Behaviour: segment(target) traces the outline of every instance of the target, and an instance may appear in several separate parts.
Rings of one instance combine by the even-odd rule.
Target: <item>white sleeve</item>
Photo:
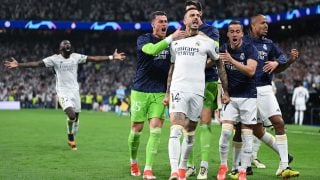
[[[87,57],[86,55],[75,53],[73,53],[78,61],[77,60],[78,64],[86,63]]]
[[[54,55],[47,57],[42,60],[44,63],[46,67],[53,67],[54,65],[54,56],[55,56],[57,55]]]
[[[210,40],[209,43],[210,43],[208,47],[210,47],[209,50],[208,54],[212,60],[218,60],[219,58],[219,56],[217,52],[217,48],[218,48],[216,43],[214,42],[216,41]]]

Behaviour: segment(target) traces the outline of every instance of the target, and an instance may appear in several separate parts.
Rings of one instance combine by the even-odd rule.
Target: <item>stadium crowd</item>
[[[138,0],[122,0],[118,1],[106,0],[75,0],[65,1],[61,0],[51,1],[46,0],[42,1],[32,0],[3,0],[0,6],[0,19],[21,20],[29,19],[34,20],[44,19],[63,20],[99,21],[123,21],[127,22],[134,21],[149,21],[149,14],[156,9],[159,10],[165,10],[168,14],[168,19],[173,20],[181,20],[183,16],[184,0],[167,0],[163,1],[153,0],[149,0],[142,3]],[[249,17],[258,13],[275,13],[314,5],[320,2],[320,0],[304,0],[300,1],[296,0],[285,0],[273,1],[263,0],[259,1],[249,0],[235,0],[220,0],[216,1],[202,0],[203,7],[205,7],[204,11],[208,20],[239,17]]]
[[[113,94],[117,88],[121,84],[130,89],[136,66],[135,40],[139,33],[128,33],[128,37],[124,43],[118,38],[108,42],[108,39],[115,35],[112,34],[87,32],[83,34],[83,38],[76,38],[77,34],[71,35],[71,41],[75,51],[89,55],[94,54],[107,54],[113,51],[113,47],[121,47],[121,51],[126,52],[127,60],[123,62],[109,62],[98,64],[88,63],[80,66],[79,71],[80,93],[84,95],[89,93],[101,95],[106,98]],[[54,71],[47,68],[16,70],[11,71],[0,65],[0,101],[9,100],[9,97],[20,100],[32,101],[32,97],[36,97],[46,104],[55,104],[50,100],[54,99],[55,80],[53,75]],[[283,74],[282,79],[290,92],[294,89],[295,80],[302,80],[305,86],[311,91],[319,91],[320,87],[320,60],[316,53],[320,51],[320,35],[317,34],[312,36],[308,35],[303,36],[297,39],[288,39],[280,42],[279,46],[287,52],[293,47],[297,47],[300,51],[300,60],[294,64],[287,70]],[[40,60],[45,57],[56,52],[57,46],[53,45],[58,44],[55,39],[61,40],[61,34],[57,33],[54,35],[49,31],[25,31],[9,30],[2,34],[3,40],[0,50],[3,59],[14,57],[22,62]]]

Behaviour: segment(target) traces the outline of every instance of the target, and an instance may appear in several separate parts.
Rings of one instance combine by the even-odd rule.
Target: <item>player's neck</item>
[[[188,29],[186,32],[188,37],[190,37],[198,35],[198,31],[199,33],[198,29]]]
[[[61,55],[66,59],[68,59],[70,57],[70,53],[62,52],[61,51]]]

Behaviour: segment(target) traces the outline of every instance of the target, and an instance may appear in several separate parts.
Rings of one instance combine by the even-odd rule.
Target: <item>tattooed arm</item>
[[[167,106],[169,105],[170,93],[170,88],[172,79],[172,75],[174,70],[174,63],[171,63],[170,68],[168,74],[167,84],[167,88],[165,97],[163,101],[163,104]]]
[[[230,100],[229,94],[228,91],[228,82],[227,75],[224,64],[221,59],[219,59],[217,67],[218,67],[219,71],[218,70],[219,74],[219,75],[221,82],[223,90],[222,103],[224,104],[228,104]]]

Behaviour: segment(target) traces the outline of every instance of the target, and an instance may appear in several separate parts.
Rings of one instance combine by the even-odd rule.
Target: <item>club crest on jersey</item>
[[[245,57],[244,53],[241,53],[240,56],[240,60],[242,60],[242,62],[245,58]]]
[[[196,46],[200,46],[200,42],[198,40],[195,44]]]
[[[264,51],[265,50],[267,50],[267,45],[265,43],[263,46]]]

